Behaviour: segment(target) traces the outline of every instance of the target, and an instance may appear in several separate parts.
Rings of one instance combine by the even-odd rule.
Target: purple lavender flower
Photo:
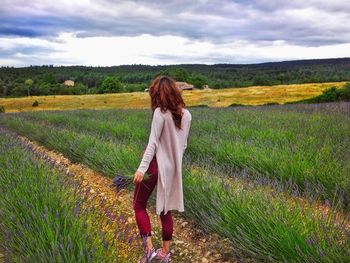
[[[115,186],[118,193],[121,189],[123,189],[129,185],[130,183],[131,185],[131,179],[122,174],[117,174],[117,175],[113,180],[113,186]]]

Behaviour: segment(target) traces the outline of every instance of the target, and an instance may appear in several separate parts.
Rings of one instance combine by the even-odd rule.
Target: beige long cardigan
[[[158,216],[163,210],[165,215],[170,210],[178,210],[180,213],[184,211],[182,176],[182,161],[184,152],[187,146],[187,141],[191,123],[192,117],[190,113],[187,109],[183,109],[183,113],[180,130],[176,127],[172,118],[172,115],[170,111],[162,112],[159,106],[154,110],[152,121],[149,141],[141,162],[137,170],[145,174],[155,153],[156,155],[158,170],[157,192],[156,201],[156,212]]]

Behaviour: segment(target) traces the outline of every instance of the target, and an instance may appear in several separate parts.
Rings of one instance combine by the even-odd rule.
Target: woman
[[[136,220],[140,234],[143,239],[145,254],[138,262],[150,262],[151,258],[161,259],[165,262],[170,262],[170,244],[172,239],[173,229],[173,220],[170,210],[184,211],[183,193],[182,184],[182,160],[184,152],[187,146],[187,142],[192,116],[186,108],[180,92],[172,78],[165,76],[159,76],[153,82],[150,87],[149,92],[151,99],[151,106],[153,113],[151,128],[148,144],[139,167],[135,173],[133,181],[135,183],[134,198],[134,209]],[[150,220],[146,210],[147,202],[155,186],[157,184],[156,212],[160,217],[162,225],[162,236],[163,244],[162,248],[155,250],[152,245]],[[143,180],[145,172],[150,175],[147,180]]]

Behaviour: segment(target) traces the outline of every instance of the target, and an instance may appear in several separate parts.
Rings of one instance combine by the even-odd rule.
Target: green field
[[[208,232],[215,232],[231,240],[240,256],[253,258],[258,261],[282,262],[346,262],[350,256],[349,204],[350,194],[350,103],[328,103],[311,105],[282,105],[210,109],[206,108],[190,108],[193,119],[188,146],[184,159],[184,172],[185,216],[193,219]],[[143,150],[147,143],[151,112],[147,110],[123,110],[93,110],[49,111],[0,114],[0,123],[50,148],[58,150],[77,162],[81,162],[109,177],[114,177],[117,172],[132,176],[138,166]],[[319,209],[318,205],[323,205],[329,209]]]

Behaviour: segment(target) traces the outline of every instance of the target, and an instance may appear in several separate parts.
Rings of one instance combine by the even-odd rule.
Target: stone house
[[[76,83],[72,80],[65,80],[64,83],[65,86],[74,86],[75,84]]]

